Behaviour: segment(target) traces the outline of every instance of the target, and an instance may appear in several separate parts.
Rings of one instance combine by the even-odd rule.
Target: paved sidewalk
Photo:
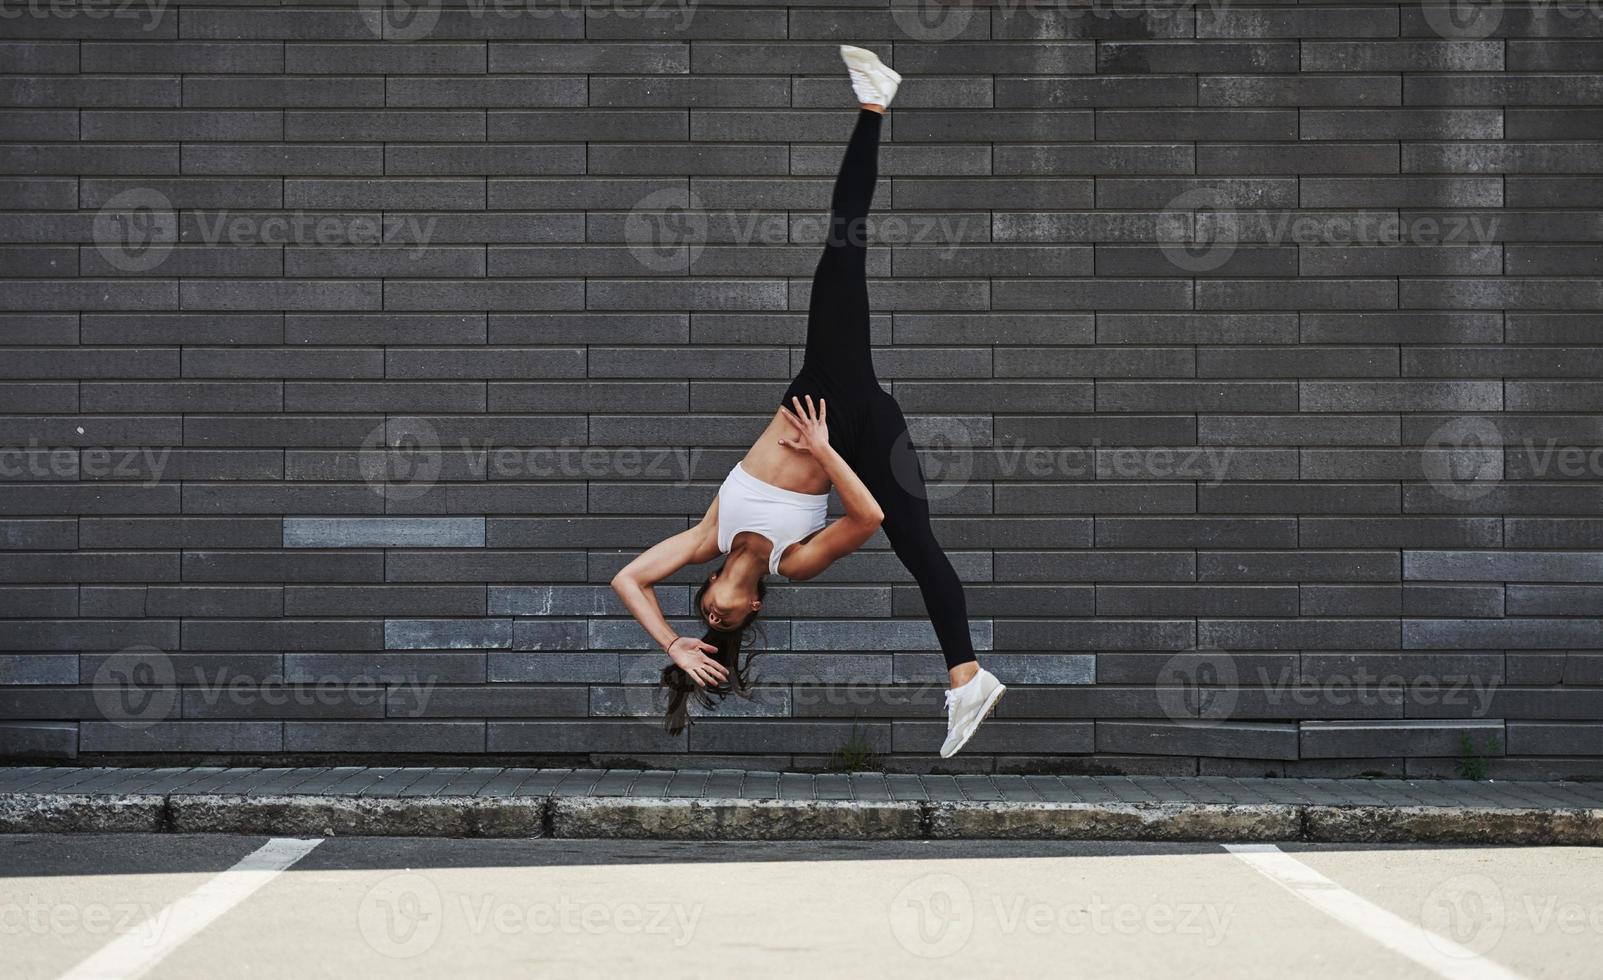
[[[1603,844],[1603,783],[1433,780],[1019,775],[827,774],[733,770],[659,770],[353,766],[280,768],[180,767],[176,768],[0,767],[0,831],[144,831],[472,836],[628,837],[704,839],[891,839],[962,838],[1146,840],[1281,840]]]

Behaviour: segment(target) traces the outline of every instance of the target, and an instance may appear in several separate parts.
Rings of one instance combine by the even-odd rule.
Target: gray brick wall
[[[431,757],[807,767],[856,742],[892,768],[1238,774],[1603,775],[1603,162],[1603,22],[1594,10],[1551,4],[1452,5],[1305,3],[1092,7],[1062,4],[470,3],[386,11],[376,4],[11,5],[0,39],[0,757],[148,760]],[[799,363],[808,287],[831,179],[854,113],[835,45],[872,45],[908,78],[887,125],[870,268],[877,365],[908,411],[931,478],[937,532],[968,585],[976,646],[1013,691],[963,756],[939,761],[942,665],[916,589],[880,537],[808,585],[774,584],[758,696],[669,737],[649,683],[662,662],[606,585],[632,554],[698,517]],[[659,590],[665,614],[689,630],[692,568]]]

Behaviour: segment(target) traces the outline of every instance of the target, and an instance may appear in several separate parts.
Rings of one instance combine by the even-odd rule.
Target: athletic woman
[[[861,107],[832,192],[830,229],[812,281],[804,362],[766,429],[726,478],[700,523],[647,549],[614,577],[611,583],[629,610],[671,659],[660,680],[670,694],[667,728],[678,733],[688,721],[688,699],[712,707],[710,693],[750,696],[745,664],[738,663],[744,635],[762,607],[767,573],[805,581],[855,550],[881,526],[896,554],[917,581],[948,667],[948,732],[940,754],[949,758],[967,742],[1006,689],[994,675],[979,666],[972,647],[962,585],[931,529],[922,471],[898,402],[880,386],[872,366],[866,271],[866,221],[877,178],[877,155],[882,119],[902,78],[870,51],[845,45],[840,49]],[[696,610],[709,629],[702,639],[677,635],[659,609],[652,586],[684,567],[721,556],[726,556],[695,593]],[[846,513],[834,522],[827,522],[828,490],[834,486]]]

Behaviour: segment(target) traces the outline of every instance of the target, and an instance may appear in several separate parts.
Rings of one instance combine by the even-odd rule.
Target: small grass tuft
[[[843,745],[832,752],[827,763],[828,770],[834,772],[853,772],[876,771],[882,767],[881,759],[859,727],[857,722],[854,718],[851,735]]]
[[[1497,736],[1489,735],[1483,748],[1477,751],[1470,734],[1466,731],[1460,733],[1460,756],[1458,762],[1458,770],[1460,778],[1469,780],[1482,781],[1489,777],[1489,763],[1486,756],[1496,753],[1498,747]]]

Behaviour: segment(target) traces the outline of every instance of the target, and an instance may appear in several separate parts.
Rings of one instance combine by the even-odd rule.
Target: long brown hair
[[[691,699],[705,709],[714,710],[719,702],[732,694],[751,700],[756,677],[750,673],[751,663],[760,651],[748,649],[742,662],[741,651],[754,645],[754,639],[761,636],[761,628],[751,629],[761,610],[753,610],[738,628],[727,630],[708,628],[701,640],[716,647],[718,651],[707,655],[727,669],[729,678],[722,683],[704,688],[672,661],[662,671],[659,686],[667,691],[668,703],[664,728],[671,734],[678,734],[690,723],[689,714]],[[692,601],[699,617],[702,601],[712,581],[711,574],[696,591]],[[759,601],[766,596],[766,583],[761,576],[756,584]]]

